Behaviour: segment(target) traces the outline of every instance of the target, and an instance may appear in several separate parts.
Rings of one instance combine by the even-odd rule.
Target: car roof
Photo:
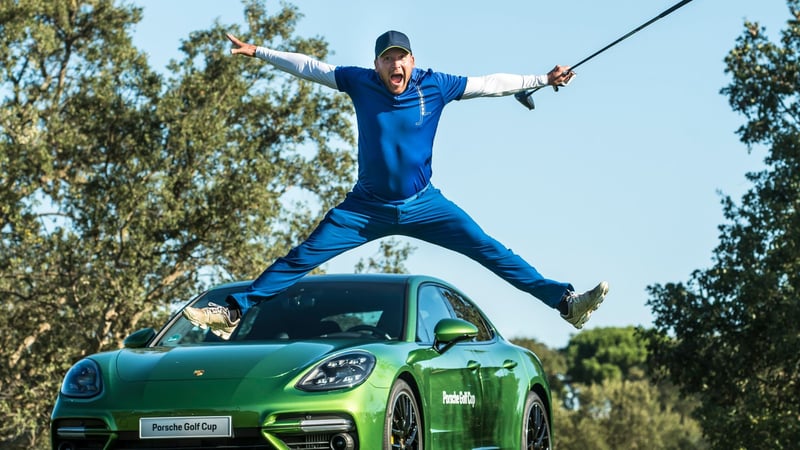
[[[323,282],[328,283],[332,282],[339,283],[360,283],[364,282],[373,283],[402,284],[418,284],[424,282],[434,282],[450,286],[451,284],[432,276],[415,274],[362,273],[360,274],[349,273],[341,273],[337,274],[329,274],[307,275],[297,281],[297,284],[311,284]],[[212,289],[218,289],[245,286],[251,284],[252,280],[238,281],[217,285]]]

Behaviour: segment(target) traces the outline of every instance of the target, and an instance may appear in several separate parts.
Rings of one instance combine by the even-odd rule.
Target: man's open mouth
[[[391,82],[395,84],[401,84],[403,80],[403,78],[402,74],[392,74],[390,77]]]

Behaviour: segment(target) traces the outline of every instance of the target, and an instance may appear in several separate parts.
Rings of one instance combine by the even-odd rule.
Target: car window
[[[331,338],[400,339],[404,327],[405,295],[405,285],[401,283],[301,282],[274,297],[259,303],[249,309],[229,341],[320,339]],[[218,338],[208,331],[194,327],[185,319],[179,316],[171,322],[154,346],[172,346],[203,342],[220,342]],[[193,306],[202,307],[211,302],[226,306],[225,298],[232,292],[245,290],[246,285],[240,285],[233,288],[215,289],[199,297]]]
[[[417,331],[417,341],[421,342],[430,343],[434,342],[434,330],[436,325],[441,319],[454,317],[441,290],[437,285],[427,284],[419,287],[418,298]]]
[[[288,339],[306,339],[335,337],[350,338],[399,339],[404,325],[405,289],[403,285],[385,285],[366,283],[315,283],[311,285],[294,287],[275,298],[262,302],[250,310],[243,319],[244,323],[233,340]]]
[[[457,318],[470,322],[478,328],[478,334],[474,341],[485,341],[494,339],[494,332],[477,307],[458,293],[452,290],[443,288],[442,293],[443,297],[448,301],[455,313]]]

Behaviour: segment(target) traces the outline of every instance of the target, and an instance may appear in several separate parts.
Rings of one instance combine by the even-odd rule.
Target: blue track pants
[[[419,239],[463,254],[484,266],[512,285],[536,297],[554,309],[566,291],[573,289],[570,284],[544,278],[538,271],[519,256],[486,234],[470,216],[431,185],[409,199],[391,202],[376,198],[357,184],[343,202],[329,211],[309,237],[283,257],[278,259],[255,280],[248,291],[233,296],[243,314],[260,298],[272,296],[286,289],[304,275],[337,255],[373,240],[392,235],[403,235]]]

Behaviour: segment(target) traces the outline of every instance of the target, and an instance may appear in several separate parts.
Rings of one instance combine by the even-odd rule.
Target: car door
[[[481,392],[474,431],[481,446],[502,446],[503,442],[507,442],[508,437],[519,433],[517,407],[521,408],[520,401],[524,401],[525,397],[520,395],[523,374],[516,357],[516,352],[499,337],[492,326],[475,305],[462,294],[448,289],[442,293],[458,318],[470,322],[478,328],[478,334],[474,340],[461,346],[463,351],[467,356],[468,365],[478,373]]]
[[[418,359],[415,363],[423,373],[423,382],[420,388],[429,408],[425,413],[426,424],[431,434],[430,443],[433,448],[473,448],[478,441],[474,431],[480,420],[477,414],[481,388],[479,374],[470,363],[470,353],[465,350],[465,343],[457,344],[440,353],[432,349],[434,341],[434,327],[443,318],[456,318],[443,293],[442,287],[431,282],[420,286],[418,294],[417,321],[417,339],[423,346]]]

